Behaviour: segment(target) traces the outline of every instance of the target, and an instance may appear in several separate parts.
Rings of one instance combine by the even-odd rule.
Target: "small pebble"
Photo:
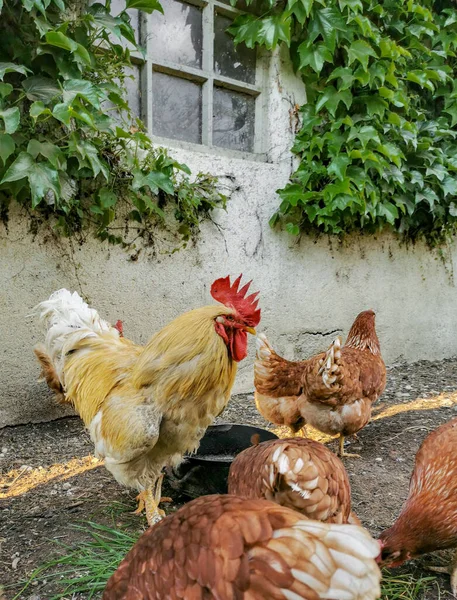
[[[72,487],[70,483],[67,482],[63,484],[62,487],[63,490],[68,490]]]
[[[375,457],[375,461],[380,462],[384,461],[383,460],[381,457],[377,457],[376,459]]]
[[[8,452],[8,448],[6,447],[2,447],[2,453],[6,453]]]

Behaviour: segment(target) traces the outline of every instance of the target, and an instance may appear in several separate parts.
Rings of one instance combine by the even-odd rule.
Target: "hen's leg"
[[[340,434],[339,443],[339,450],[338,455],[341,457],[353,457],[360,458],[360,455],[358,454],[346,453],[344,449],[344,440],[345,438],[343,434]]]
[[[431,566],[427,566],[428,570],[439,573],[450,574],[451,578],[451,586],[452,592],[455,598],[457,598],[457,551],[454,556],[450,565],[446,567]]]

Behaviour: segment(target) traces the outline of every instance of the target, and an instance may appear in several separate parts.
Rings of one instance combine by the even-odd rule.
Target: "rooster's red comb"
[[[215,280],[211,287],[211,294],[214,299],[228,307],[234,308],[237,312],[249,326],[256,327],[260,321],[261,311],[258,307],[258,291],[248,296],[246,294],[252,282],[251,281],[246,284],[240,289],[238,289],[242,278],[242,273],[233,283],[233,285],[230,284],[230,276]]]
[[[116,325],[115,323],[114,328],[118,330],[120,334],[120,337],[123,337],[123,323],[121,320],[117,320]]]

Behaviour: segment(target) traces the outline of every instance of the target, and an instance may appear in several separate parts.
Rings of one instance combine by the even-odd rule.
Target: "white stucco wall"
[[[323,348],[339,333],[346,334],[356,313],[367,308],[376,309],[378,333],[386,363],[457,356],[457,292],[451,275],[457,260],[457,249],[450,250],[446,269],[436,255],[421,245],[411,248],[401,247],[391,235],[352,237],[342,245],[323,237],[316,241],[305,236],[297,243],[289,235],[270,231],[268,221],[278,202],[275,190],[287,182],[292,166],[289,149],[292,139],[289,111],[293,103],[303,101],[303,86],[293,76],[289,66],[276,57],[270,62],[272,89],[268,97],[267,136],[270,162],[247,161],[198,152],[172,151],[174,157],[187,163],[194,172],[204,170],[220,176],[229,175],[238,189],[232,196],[227,212],[219,211],[213,215],[215,223],[206,222],[196,246],[174,254],[168,253],[172,246],[159,231],[155,250],[144,250],[135,262],[122,249],[101,244],[94,240],[80,247],[63,240],[57,245],[40,235],[33,237],[27,233],[28,223],[17,213],[11,212],[8,231],[0,228],[0,426],[54,418],[65,413],[53,401],[44,384],[37,383],[38,368],[31,348],[44,337],[42,329],[28,314],[34,305],[62,286],[82,292],[102,316],[113,322],[123,319],[126,336],[142,344],[159,328],[184,311],[210,302],[209,286],[216,277],[241,273],[254,280],[253,288],[261,291],[262,320],[259,330],[266,332],[274,346],[289,358],[305,357]],[[250,356],[241,364],[234,393],[249,392],[253,387],[252,367],[254,340],[250,337]]]

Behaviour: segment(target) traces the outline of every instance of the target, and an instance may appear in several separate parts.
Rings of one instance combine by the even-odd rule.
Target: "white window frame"
[[[185,3],[202,8],[202,30],[203,34],[202,55],[202,69],[161,60],[153,53],[152,26],[152,15],[140,12],[139,26],[140,44],[145,50],[145,58],[137,52],[131,52],[135,63],[141,65],[141,117],[153,142],[166,146],[201,152],[210,150],[218,155],[243,158],[249,160],[266,160],[266,128],[264,123],[267,103],[266,89],[268,69],[268,54],[264,51],[256,49],[256,63],[255,84],[251,84],[217,74],[214,69],[214,16],[215,12],[233,19],[243,12],[217,0],[185,0]],[[198,144],[154,135],[153,118],[153,71],[181,77],[202,85],[202,143]],[[255,98],[254,143],[252,152],[223,148],[212,143],[213,109],[213,90],[215,86],[247,94]]]

